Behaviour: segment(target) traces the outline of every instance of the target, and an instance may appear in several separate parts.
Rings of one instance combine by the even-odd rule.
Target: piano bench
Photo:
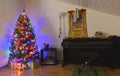
[[[95,74],[97,76],[97,74],[96,70],[92,68],[89,64],[90,62],[98,56],[100,55],[97,53],[81,53],[80,55],[81,61],[82,63],[80,68],[79,69],[78,73],[80,74],[85,67],[89,66],[90,68]]]

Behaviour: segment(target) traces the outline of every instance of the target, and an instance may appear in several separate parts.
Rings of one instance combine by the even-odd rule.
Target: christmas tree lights
[[[36,43],[35,45],[36,41],[34,31],[30,23],[29,17],[28,19],[26,12],[25,14],[25,10],[23,10],[22,16],[21,14],[19,17],[18,17],[16,26],[14,30],[14,34],[11,44],[10,51],[9,62],[14,64],[15,63],[23,64],[24,65],[28,65],[29,62],[32,62],[39,61],[40,55],[39,57],[39,53]]]

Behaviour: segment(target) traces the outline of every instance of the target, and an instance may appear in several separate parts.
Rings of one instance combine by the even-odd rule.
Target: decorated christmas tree
[[[25,10],[23,10],[23,13],[18,17],[16,26],[14,30],[13,40],[12,38],[11,43],[10,52],[9,61],[9,62],[13,64],[15,63],[22,64],[26,66],[28,66],[28,63],[31,62],[39,61],[39,52],[37,47],[36,42],[34,31],[31,25],[28,17],[26,13],[25,14]]]

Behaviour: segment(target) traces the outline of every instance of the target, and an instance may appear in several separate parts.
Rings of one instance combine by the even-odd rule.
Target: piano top
[[[67,38],[63,39],[63,41],[61,45],[63,46],[61,47],[108,47],[106,48],[111,47],[120,47],[120,37],[110,37],[108,38],[103,38],[105,39],[99,38]]]

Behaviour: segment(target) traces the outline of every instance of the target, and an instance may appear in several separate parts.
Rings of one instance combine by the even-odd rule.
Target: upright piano
[[[120,37],[118,37],[114,36],[116,37],[103,38],[105,39],[97,38],[67,38],[63,39],[62,43],[61,44],[62,48],[63,46],[63,65],[68,64],[81,64],[82,62],[81,58],[82,54],[86,55],[87,57],[89,54],[93,55],[91,54],[96,54],[97,56],[88,64],[92,65],[105,66],[115,67],[119,67],[120,65]]]

